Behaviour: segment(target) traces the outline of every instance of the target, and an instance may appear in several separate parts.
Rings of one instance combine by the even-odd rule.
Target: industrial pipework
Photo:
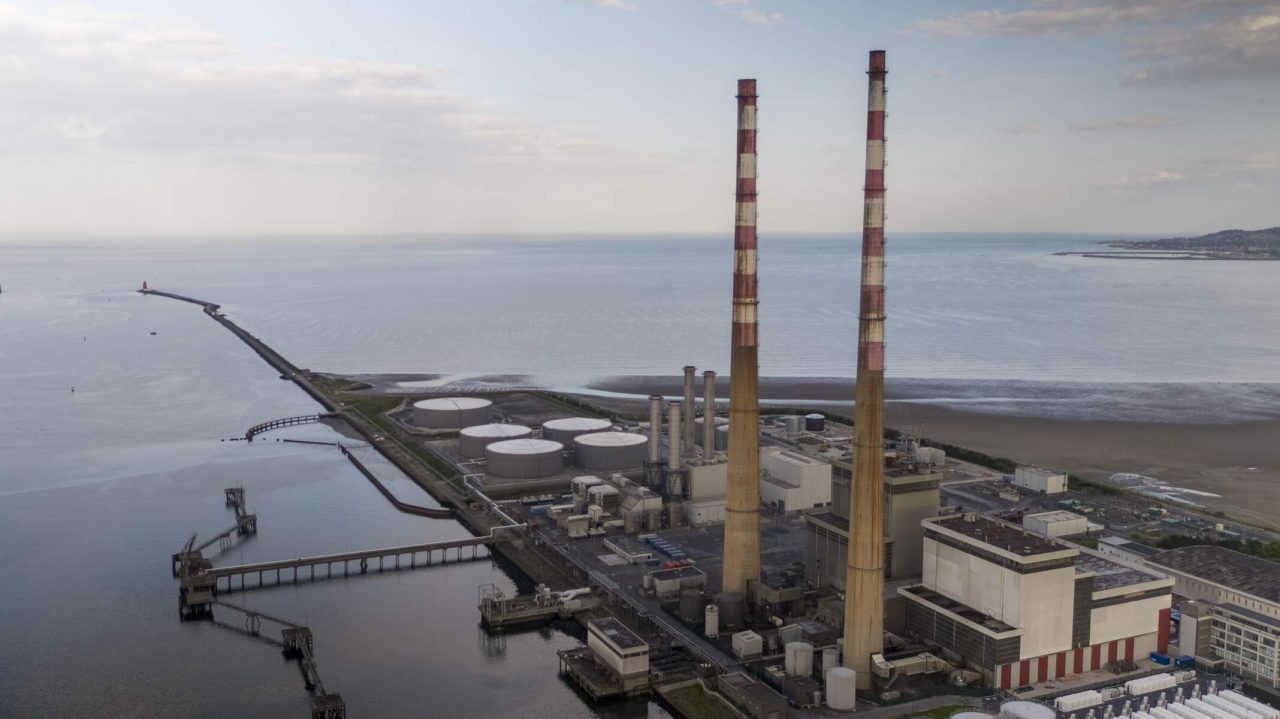
[[[748,580],[759,580],[761,563],[759,523],[760,506],[757,281],[757,187],[756,153],[757,111],[756,81],[752,79],[738,80],[737,162],[730,384],[728,460],[726,488],[726,514],[722,592],[746,592]]]
[[[716,455],[715,448],[716,391],[715,383],[716,375],[714,371],[704,371],[703,378],[704,397],[703,402],[703,458],[709,461],[714,460]]]
[[[660,440],[662,419],[661,415],[663,398],[661,395],[650,395],[649,400],[649,421],[650,425],[649,440],[649,463],[655,467],[661,463],[661,451]]]
[[[857,689],[871,689],[872,657],[883,652],[883,585],[884,563],[883,540],[884,311],[885,79],[887,73],[885,51],[870,52],[862,256],[856,391],[854,472],[849,514],[851,527],[848,551],[844,637],[845,644],[844,663],[856,671]]]
[[[683,444],[684,452],[691,455],[696,453],[695,442],[695,429],[693,421],[696,415],[695,408],[695,379],[696,367],[686,365],[683,369],[684,377],[684,408],[685,418],[683,438]]]

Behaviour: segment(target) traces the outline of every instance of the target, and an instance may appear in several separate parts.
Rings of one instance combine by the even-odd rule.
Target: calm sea
[[[179,622],[168,558],[193,531],[207,537],[231,524],[221,488],[243,483],[261,531],[214,562],[238,563],[463,535],[458,525],[398,514],[330,448],[267,443],[223,443],[257,421],[315,411],[311,402],[194,306],[132,293],[141,283],[222,303],[228,313],[301,366],[330,371],[529,375],[565,387],[610,375],[674,374],[684,364],[727,369],[730,262],[728,238],[668,235],[643,237],[537,236],[82,242],[0,241],[0,689],[0,716],[265,717],[301,715],[307,705],[298,673],[274,648],[231,627]],[[1020,386],[1122,388],[1139,383],[1274,383],[1280,354],[1280,263],[1097,261],[1052,253],[1094,247],[1094,237],[921,235],[890,238],[888,356],[891,377],[918,380],[962,380],[977,388],[1016,379]],[[345,696],[355,716],[594,716],[593,711],[556,677],[555,651],[578,640],[556,629],[491,638],[476,626],[476,587],[491,581],[515,591],[516,581],[498,566],[473,564],[240,595],[249,605],[312,625],[322,677]],[[850,237],[763,237],[760,260],[762,373],[777,376],[847,376],[853,373],[857,247]],[[659,715],[655,707],[637,703],[611,706],[606,716]],[[408,481],[379,464],[403,497],[429,503]],[[277,436],[332,439],[328,429],[310,426]]]

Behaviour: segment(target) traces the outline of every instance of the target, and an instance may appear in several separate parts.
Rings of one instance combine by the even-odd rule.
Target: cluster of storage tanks
[[[519,479],[555,476],[565,470],[564,452],[567,447],[574,448],[577,466],[592,471],[617,471],[641,467],[647,454],[648,438],[642,435],[612,431],[612,424],[603,418],[571,417],[551,420],[542,425],[541,438],[535,438],[533,428],[516,424],[491,423],[492,401],[469,397],[449,397],[419,400],[412,405],[412,416],[414,425],[430,429],[459,429],[458,453],[465,459],[486,459],[486,473],[499,477]]]

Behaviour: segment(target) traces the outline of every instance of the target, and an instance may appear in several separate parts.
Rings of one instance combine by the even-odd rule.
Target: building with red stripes
[[[923,583],[898,589],[906,601],[906,631],[924,640],[934,642],[964,659],[968,666],[984,673],[990,685],[1006,689],[1099,669],[1111,662],[1142,658],[1154,651],[1167,651],[1173,580],[1160,574],[1115,563],[1101,555],[1029,531],[1016,525],[972,513],[924,519]]]

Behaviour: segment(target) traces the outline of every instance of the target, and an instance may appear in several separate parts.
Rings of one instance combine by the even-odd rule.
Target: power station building
[[[942,474],[936,471],[920,471],[908,465],[896,467],[886,467],[884,472],[885,578],[920,576],[923,534],[922,520],[938,516],[939,490]],[[849,536],[849,523],[851,468],[848,463],[836,462],[831,464],[832,469],[830,510],[805,516],[806,528],[806,579],[815,586],[831,586],[842,592],[846,589],[846,567]]]
[[[1273,689],[1280,689],[1280,571],[1273,562],[1221,547],[1207,545],[1183,547],[1164,551],[1147,558],[1145,564],[1174,578],[1177,595],[1208,603],[1198,622],[1184,606],[1180,629],[1180,649],[1185,653],[1205,658],[1222,660],[1227,668],[1251,682]],[[1202,642],[1187,639],[1201,633]],[[1208,627],[1207,633],[1195,631]]]
[[[832,471],[829,463],[787,450],[768,448],[761,451],[761,499],[764,504],[780,512],[795,512],[831,506]]]
[[[971,513],[924,520],[923,583],[897,590],[906,600],[906,630],[960,655],[970,667],[983,672],[991,686],[1007,689],[1101,668],[1107,663],[1144,657],[1152,651],[1167,652],[1173,580],[1153,572],[1132,568],[1001,521]]]

